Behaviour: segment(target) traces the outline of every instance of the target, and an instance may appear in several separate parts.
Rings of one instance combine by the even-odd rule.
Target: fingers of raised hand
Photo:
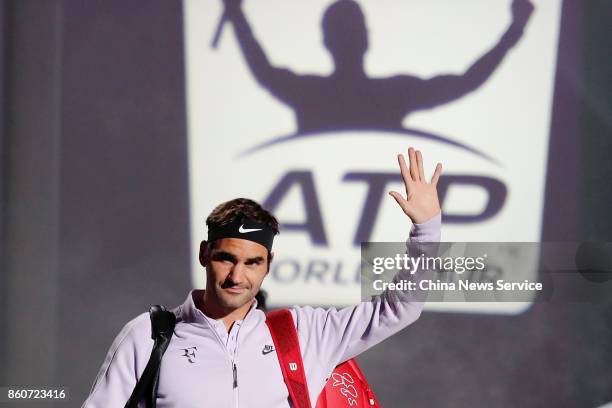
[[[441,163],[437,163],[434,173],[431,180],[431,184],[435,186],[436,186],[440,177],[442,170],[442,165]]]
[[[420,180],[424,182],[426,181],[425,179],[423,161],[422,154],[420,150],[417,150],[416,153],[417,165],[419,177]]]
[[[424,172],[424,162],[422,154],[420,150],[416,150],[410,146],[409,151],[410,165],[410,170],[411,180],[416,182],[420,182],[427,183],[426,178]],[[441,163],[437,163],[432,177],[430,183],[434,185],[437,185],[442,169]],[[401,174],[404,176],[404,173]]]
[[[398,162],[400,169],[401,175],[405,185],[406,193],[408,194],[412,180],[411,176],[409,173],[408,167],[407,167],[404,156],[402,154],[398,154]]]
[[[412,180],[416,181],[420,181],[420,179],[417,162],[416,153],[414,148],[410,147],[408,150],[409,162],[410,174],[412,178]]]
[[[390,195],[393,197],[405,213],[407,210],[407,202],[401,194],[395,191],[390,191],[389,194]]]

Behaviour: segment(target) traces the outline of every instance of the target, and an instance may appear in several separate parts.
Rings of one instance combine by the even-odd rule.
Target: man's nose
[[[241,263],[236,263],[231,269],[229,274],[228,277],[234,284],[240,284],[244,282],[245,278],[245,274],[246,270],[245,266]]]

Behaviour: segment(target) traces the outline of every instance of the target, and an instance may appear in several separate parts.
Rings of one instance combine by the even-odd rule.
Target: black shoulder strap
[[[167,348],[172,336],[176,322],[176,318],[173,312],[167,311],[163,306],[155,305],[150,308],[149,312],[151,321],[151,335],[154,340],[154,344],[152,352],[148,362],[129,399],[124,408],[137,408],[139,401],[145,398],[147,408],[156,408],[156,394],[158,386],[159,373],[162,357]]]

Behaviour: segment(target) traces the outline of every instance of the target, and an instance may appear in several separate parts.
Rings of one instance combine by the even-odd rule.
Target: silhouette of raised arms
[[[431,108],[458,99],[481,86],[492,74],[512,47],[518,43],[534,7],[529,0],[514,0],[511,7],[512,22],[497,44],[475,62],[461,75],[443,74],[425,80],[407,74],[384,78],[370,78],[364,71],[364,56],[368,46],[367,32],[364,15],[359,6],[354,0],[337,0],[325,11],[322,23],[324,42],[334,61],[334,71],[330,76],[298,75],[287,69],[273,67],[255,37],[241,7],[242,0],[224,0],[225,6],[224,18],[231,22],[244,57],[252,73],[259,84],[284,103],[292,107],[295,113],[299,132],[305,132],[353,129],[401,129],[403,119],[413,111]]]
[[[264,51],[254,36],[251,28],[241,8],[242,0],[224,0],[225,6],[225,17],[233,23],[234,29],[243,54],[250,69],[256,80],[263,86],[267,88],[280,99],[283,99],[282,88],[283,76],[291,75],[296,78],[299,77],[288,70],[273,67],[270,63]],[[273,91],[277,90],[278,94]]]

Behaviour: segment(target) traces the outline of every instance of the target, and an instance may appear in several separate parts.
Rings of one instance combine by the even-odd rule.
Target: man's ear
[[[206,267],[207,259],[208,255],[207,252],[208,248],[208,244],[206,240],[204,240],[200,242],[199,259],[200,264],[204,267]]]

